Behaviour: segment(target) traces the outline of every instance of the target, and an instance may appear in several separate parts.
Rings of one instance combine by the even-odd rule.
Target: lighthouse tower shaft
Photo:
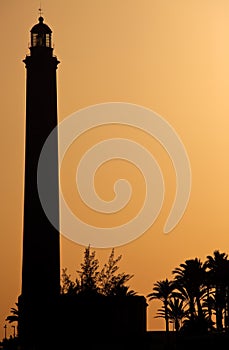
[[[60,271],[59,232],[51,224],[45,214],[40,202],[37,184],[37,169],[40,153],[46,139],[50,133],[57,125],[57,106],[56,73],[57,66],[59,62],[53,54],[51,35],[52,31],[47,25],[43,23],[43,18],[40,16],[39,21],[31,30],[31,40],[30,55],[26,56],[24,61],[27,73],[26,90],[26,131],[25,154],[24,211],[23,257],[22,270],[22,287],[20,303],[22,312],[21,324],[21,328],[19,323],[19,332],[21,330],[22,338],[31,340],[37,336],[34,332],[35,327],[39,333],[39,323],[46,324],[44,319],[51,310],[47,311],[53,301],[58,298],[60,291]],[[55,190],[55,199],[52,210],[55,214],[56,218],[59,223],[58,179],[58,141],[56,136],[52,145],[53,154],[52,161],[53,166],[52,173],[52,185]]]

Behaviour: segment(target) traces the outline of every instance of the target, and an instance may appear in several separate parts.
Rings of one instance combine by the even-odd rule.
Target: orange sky
[[[181,137],[189,155],[192,171],[192,190],[189,205],[182,220],[169,235],[161,233],[174,197],[175,179],[169,158],[155,141],[138,132],[132,136],[150,150],[160,164],[165,178],[166,194],[163,208],[155,224],[142,236],[129,244],[115,249],[117,255],[123,254],[119,269],[135,275],[130,286],[145,297],[151,290],[153,283],[157,280],[171,277],[171,271],[186,259],[198,256],[203,259],[217,248],[229,254],[229,223],[228,219],[229,177],[229,162],[228,158],[229,142],[229,4],[227,0],[113,0],[79,1],[74,0],[60,1],[48,0],[42,1],[45,21],[52,28],[56,54],[61,62],[58,69],[58,117],[62,120],[78,109],[102,102],[119,101],[137,104],[150,108],[168,121]],[[23,206],[24,129],[25,125],[25,69],[22,60],[28,52],[29,30],[37,22],[39,1],[32,0],[3,0],[0,4],[1,48],[1,132],[0,147],[2,163],[0,177],[1,194],[0,277],[0,340],[3,335],[4,320],[20,294]],[[63,267],[67,267],[73,276],[82,259],[84,248],[62,237],[61,242],[61,259]],[[148,310],[148,329],[161,329],[164,325],[162,321],[152,319],[157,304],[151,303]],[[110,249],[96,249],[97,257],[103,262],[109,255]],[[103,197],[108,193],[102,185],[105,181],[98,178],[97,189]],[[64,190],[72,206],[76,205],[68,185]],[[102,169],[96,176],[103,178],[113,168],[110,163],[108,169]],[[136,192],[133,202],[141,191],[142,182],[133,187]],[[137,209],[138,203],[128,212],[129,217]],[[123,170],[131,178],[133,169]],[[128,129],[119,131],[125,134],[129,135]],[[83,209],[79,214],[84,215]]]

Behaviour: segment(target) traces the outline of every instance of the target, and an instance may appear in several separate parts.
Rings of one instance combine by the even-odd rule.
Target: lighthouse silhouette
[[[144,296],[122,297],[105,297],[100,295],[95,297],[72,295],[61,295],[60,290],[60,243],[59,210],[58,143],[58,133],[52,139],[52,171],[48,174],[52,178],[47,180],[52,188],[52,215],[55,219],[55,227],[51,224],[44,211],[40,202],[37,184],[37,170],[39,159],[44,143],[51,132],[57,128],[57,95],[56,72],[59,62],[53,53],[52,40],[52,32],[49,26],[44,23],[44,18],[40,16],[37,24],[32,27],[31,31],[30,53],[24,60],[26,71],[26,124],[25,157],[24,208],[22,279],[21,294],[18,299],[19,311],[19,339],[22,350],[78,349],[77,344],[84,342],[83,349],[89,349],[93,348],[107,349],[114,346],[125,350],[131,343],[135,344],[139,342],[139,348],[144,349],[143,344],[146,331],[146,302]]]
[[[37,167],[40,153],[47,137],[57,124],[57,101],[56,70],[59,62],[53,54],[52,39],[52,31],[44,22],[44,18],[40,16],[39,21],[31,30],[30,54],[24,60],[27,75],[26,82],[26,126],[25,159],[24,206],[23,260],[22,267],[22,289],[19,304],[21,311],[21,321],[19,318],[19,333],[26,348],[32,349],[44,336],[47,340],[47,332],[51,332],[51,322],[47,323],[47,312],[54,315],[60,291],[60,277],[59,232],[49,221],[44,212],[40,203],[37,185]],[[52,142],[52,184],[56,198],[53,204],[57,223],[59,217],[58,184],[58,140],[57,136]]]

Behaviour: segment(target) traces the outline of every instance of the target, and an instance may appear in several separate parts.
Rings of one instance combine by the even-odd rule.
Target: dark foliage
[[[76,271],[77,276],[74,282],[69,275],[66,268],[62,270],[62,277],[61,294],[79,295],[92,296],[98,295],[111,296],[129,296],[137,294],[132,290],[125,284],[134,276],[129,274],[121,273],[117,272],[119,268],[117,264],[120,260],[122,256],[121,255],[115,258],[114,253],[114,248],[112,250],[107,263],[106,262],[99,272],[99,262],[95,255],[95,251],[91,251],[90,246],[88,246],[84,252],[84,258],[81,264],[81,269]]]
[[[154,285],[152,293],[148,294],[149,300],[157,299],[161,300],[163,304],[162,308],[159,308],[156,317],[161,317],[165,319],[166,327],[167,332],[169,329],[169,323],[173,323],[175,330],[183,333],[192,334],[203,334],[216,331],[221,333],[229,330],[229,266],[228,255],[217,250],[213,252],[213,256],[208,256],[204,263],[198,258],[191,259],[187,260],[172,271],[174,279],[170,281],[166,279],[162,281],[157,281]]]

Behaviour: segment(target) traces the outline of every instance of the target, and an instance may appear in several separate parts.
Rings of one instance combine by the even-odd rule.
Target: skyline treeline
[[[185,332],[194,334],[198,333],[200,334],[212,332],[222,333],[229,330],[229,261],[226,253],[215,250],[212,255],[207,255],[205,262],[198,258],[189,259],[182,263],[172,271],[174,278],[170,280],[166,279],[156,281],[153,285],[152,291],[146,295],[146,299],[150,302],[156,299],[161,301],[162,305],[157,311],[154,317],[165,319],[165,332],[173,330],[177,332]],[[121,260],[122,255],[115,257],[115,252],[113,247],[107,262],[99,270],[99,262],[95,255],[95,251],[91,251],[90,245],[85,248],[83,260],[77,273],[75,280],[67,273],[67,268],[62,268],[60,294],[91,296],[134,296],[138,293],[131,289],[127,283],[134,275],[127,274],[124,272],[118,272],[119,267],[117,263]],[[11,315],[7,316],[6,321],[10,323],[18,323],[18,304],[15,303],[16,307],[11,308]]]
[[[149,301],[157,299],[162,302],[162,307],[158,309],[155,318],[164,318],[166,332],[170,331],[170,323],[172,323],[173,330],[194,333],[220,332],[229,331],[229,261],[226,253],[215,250],[212,255],[207,255],[205,262],[198,258],[189,259],[182,263],[172,271],[174,278],[170,280],[166,279],[157,281],[153,286],[152,292],[147,295]]]

